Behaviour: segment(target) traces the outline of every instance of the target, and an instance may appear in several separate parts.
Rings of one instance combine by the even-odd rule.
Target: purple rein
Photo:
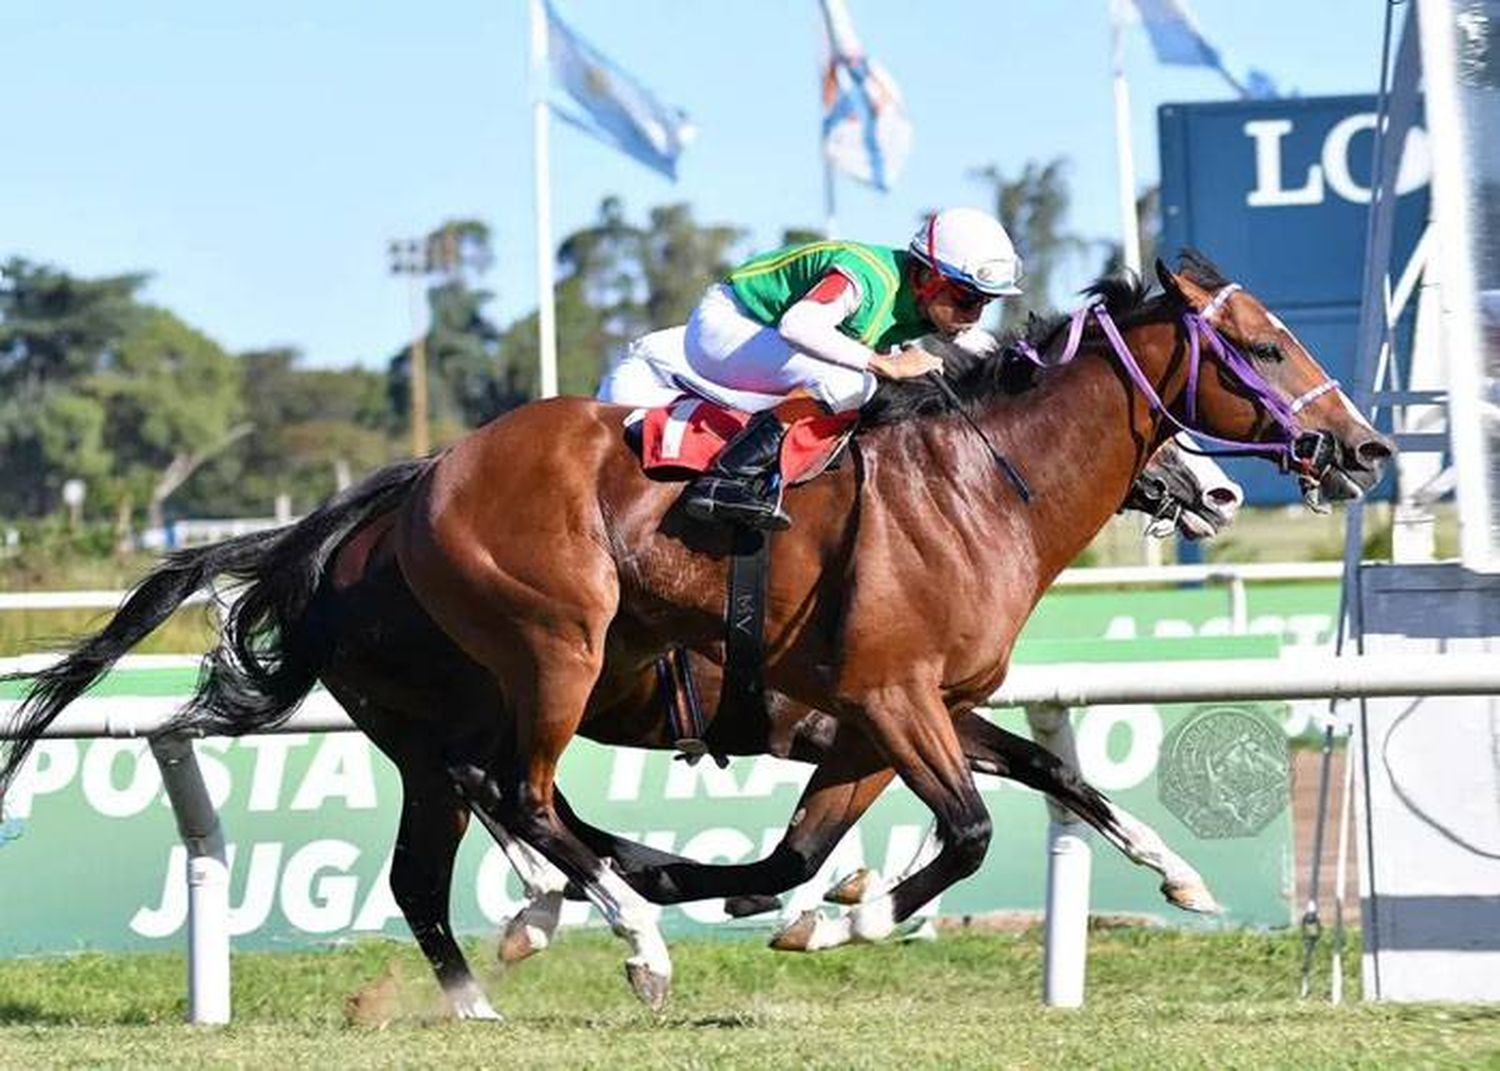
[[[1182,314],[1182,323],[1189,342],[1189,364],[1186,394],[1187,423],[1171,413],[1145,374],[1102,303],[1091,304],[1074,312],[1069,324],[1067,345],[1056,365],[1069,363],[1078,352],[1087,318],[1092,314],[1131,380],[1147,400],[1150,407],[1177,428],[1205,441],[1230,448],[1224,451],[1203,452],[1208,456],[1264,455],[1274,460],[1284,472],[1303,467],[1293,448],[1299,432],[1295,415],[1310,402],[1339,385],[1330,378],[1292,401],[1287,403],[1256,369],[1212,324],[1210,317],[1237,286],[1230,284],[1211,299],[1205,314],[1190,310]],[[1233,440],[1211,434],[1192,426],[1196,421],[1196,396],[1203,338],[1261,405],[1283,435],[1282,442],[1268,443]],[[1022,341],[1015,348],[1035,364],[1044,366],[1041,356],[1031,344]]]

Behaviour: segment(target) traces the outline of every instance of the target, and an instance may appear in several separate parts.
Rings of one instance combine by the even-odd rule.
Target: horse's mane
[[[1026,323],[1003,334],[997,355],[977,358],[941,341],[929,341],[925,346],[944,357],[947,383],[961,402],[975,402],[994,397],[1024,393],[1037,383],[1037,368],[1017,347],[1024,342],[1040,353],[1046,351],[1068,325],[1071,315],[1063,313],[1042,316],[1032,313]],[[1144,279],[1127,270],[1098,278],[1079,293],[1090,302],[1100,301],[1113,319],[1122,327],[1178,312],[1177,296],[1154,290]],[[861,427],[872,427],[953,410],[952,404],[939,386],[924,378],[904,381],[881,380],[874,397],[863,407]],[[1189,248],[1179,255],[1179,272],[1206,289],[1214,290],[1228,283],[1218,268],[1204,254]]]
[[[945,378],[959,401],[968,402],[1024,393],[1036,384],[1036,367],[1019,351],[1022,342],[1042,353],[1068,324],[1068,314],[1032,315],[1024,323],[1007,331],[999,340],[999,350],[993,357],[974,356],[942,342],[927,342],[927,347],[945,358]],[[912,380],[881,380],[874,397],[863,407],[861,426],[871,427],[952,411],[952,403],[937,385],[924,378]],[[1146,286],[1131,274],[1123,273],[1100,278],[1083,291],[1084,295],[1102,299],[1111,315],[1119,319],[1132,316],[1146,301]]]

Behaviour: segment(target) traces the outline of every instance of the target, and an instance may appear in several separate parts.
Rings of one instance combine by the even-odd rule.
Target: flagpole
[[[825,223],[824,237],[828,239],[836,238],[835,180],[833,164],[822,147],[821,133],[819,147],[823,162]]]
[[[1124,66],[1123,0],[1110,0],[1113,93],[1119,205],[1121,224],[1122,265],[1139,278],[1141,271],[1139,224],[1136,208],[1135,185],[1129,91]],[[1143,563],[1149,567],[1159,566],[1162,561],[1161,541],[1146,538],[1143,542]]]
[[[555,308],[550,189],[550,117],[548,95],[548,23],[544,0],[529,0],[530,18],[530,59],[533,105],[535,211],[536,225],[540,395],[544,398],[558,394],[555,322]]]
[[[1131,136],[1129,91],[1124,69],[1122,0],[1111,0],[1112,71],[1114,98],[1114,114],[1117,158],[1118,192],[1121,221],[1122,261],[1125,268],[1139,275],[1141,271],[1139,226],[1136,208],[1135,179]]]

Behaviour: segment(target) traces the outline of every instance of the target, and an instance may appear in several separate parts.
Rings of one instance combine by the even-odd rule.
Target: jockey
[[[687,487],[684,508],[692,516],[766,529],[786,528],[791,521],[781,508],[780,448],[789,425],[822,412],[854,412],[874,395],[878,378],[907,379],[942,370],[942,358],[907,343],[931,332],[981,353],[994,350],[994,338],[975,327],[988,301],[1020,293],[1021,261],[1002,225],[985,211],[952,207],[926,219],[905,250],[845,241],[823,241],[785,248],[749,260],[707,291],[688,321],[683,346],[688,367],[696,376],[720,387],[787,397],[793,400],[755,414],[745,428],[728,443],[711,470]]]

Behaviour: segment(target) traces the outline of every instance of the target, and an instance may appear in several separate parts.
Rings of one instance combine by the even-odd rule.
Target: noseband
[[[1224,448],[1217,450],[1186,449],[1204,456],[1265,456],[1276,462],[1279,468],[1316,484],[1336,459],[1336,444],[1329,432],[1302,428],[1296,414],[1318,398],[1340,386],[1337,380],[1329,378],[1288,402],[1212,323],[1239,284],[1231,283],[1217,290],[1201,312],[1188,309],[1180,317],[1189,345],[1189,363],[1186,396],[1186,422],[1172,414],[1140,366],[1102,302],[1096,302],[1072,313],[1066,347],[1056,364],[1066,364],[1076,357],[1089,316],[1095,319],[1126,372],[1153,412],[1158,413],[1177,429]],[[1197,387],[1204,340],[1226,368],[1232,371],[1281,433],[1281,441],[1268,443],[1229,439],[1209,433],[1195,426],[1197,419]],[[1044,363],[1032,345],[1023,342],[1016,348],[1038,366]]]

